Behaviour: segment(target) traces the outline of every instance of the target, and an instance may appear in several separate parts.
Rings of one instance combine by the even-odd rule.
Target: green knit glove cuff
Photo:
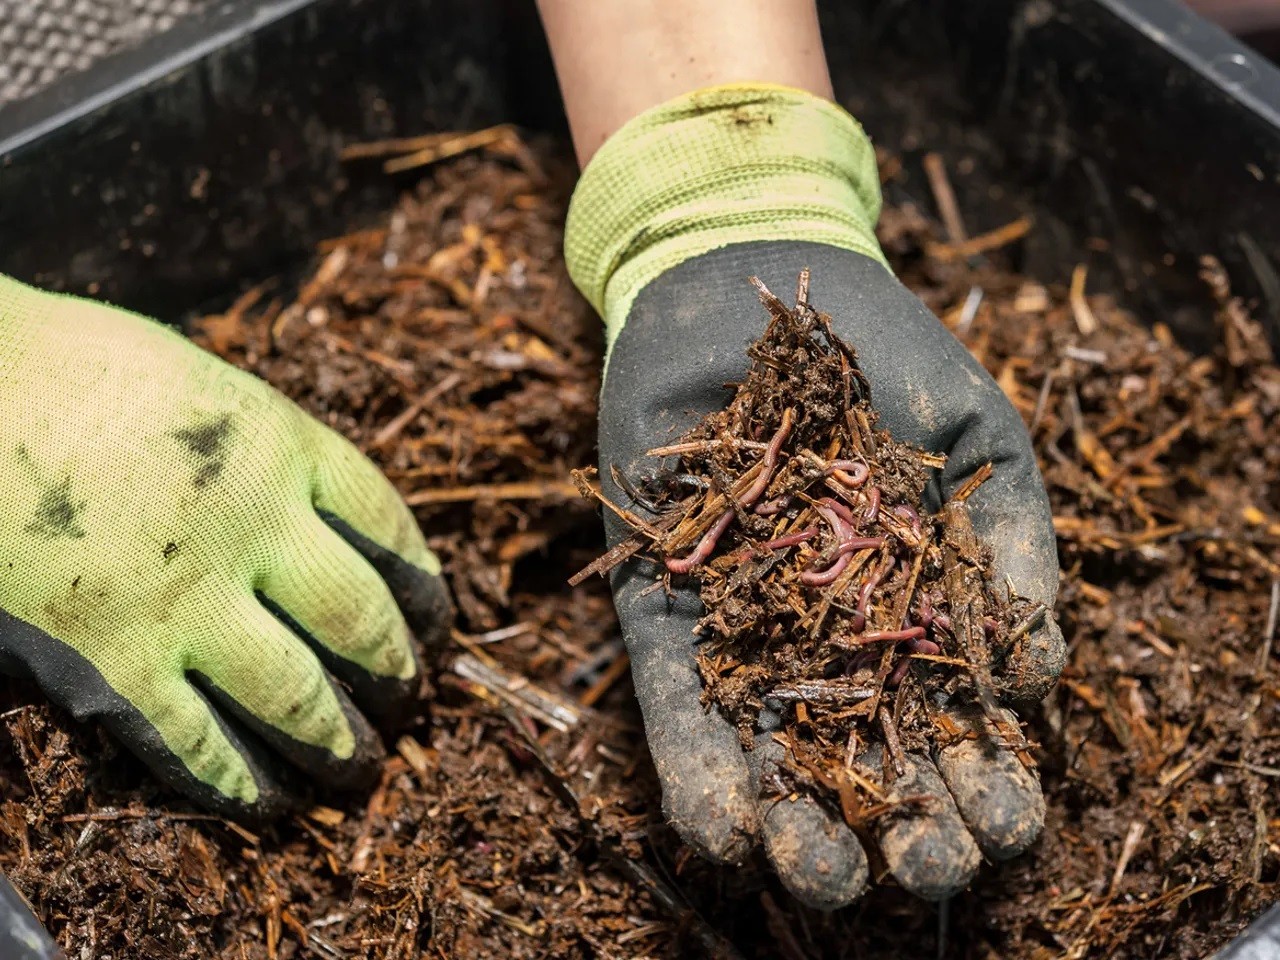
[[[800,90],[770,85],[737,84],[710,88],[679,97],[631,119],[606,142],[584,170],[569,208],[565,242],[567,265],[575,284],[604,318],[611,347],[640,289],[669,269],[704,252],[735,243],[765,240],[797,240],[821,243],[861,253],[887,266],[873,231],[882,204],[874,149],[857,120],[834,103]]]

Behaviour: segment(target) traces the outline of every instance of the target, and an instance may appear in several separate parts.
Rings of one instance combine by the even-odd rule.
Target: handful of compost
[[[1018,597],[993,577],[991,551],[974,535],[965,501],[992,473],[990,466],[980,470],[932,516],[921,509],[925,484],[946,459],[896,440],[876,427],[877,415],[855,351],[809,303],[807,270],[799,279],[795,308],[789,308],[753,277],[770,319],[764,332],[749,348],[750,367],[728,407],[707,415],[675,444],[648,451],[666,464],[651,477],[627,478],[615,466],[612,479],[656,520],[645,520],[622,504],[608,504],[634,531],[591,569],[603,570],[644,549],[658,557],[664,580],[690,576],[697,581],[705,611],[697,627],[704,703],[714,704],[734,723],[747,750],[759,736],[772,736],[785,748],[791,782],[776,784],[780,794],[806,790],[831,799],[854,829],[910,800],[886,804],[875,773],[859,770],[856,758],[873,742],[886,750],[885,779],[904,775],[903,753],[943,746],[969,735],[940,708],[977,707],[1026,767],[1033,765],[1026,743],[1010,715],[997,707],[1008,662],[1017,659],[1017,647],[1046,615],[1046,607]]]

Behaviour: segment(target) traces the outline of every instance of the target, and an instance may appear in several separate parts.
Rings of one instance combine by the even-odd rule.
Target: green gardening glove
[[[671,442],[702,415],[726,404],[747,367],[746,346],[762,333],[767,318],[746,278],[755,274],[780,295],[794,289],[801,268],[811,268],[810,302],[832,317],[836,332],[856,348],[883,426],[900,439],[948,456],[946,469],[929,492],[934,509],[981,466],[991,461],[996,473],[969,501],[976,529],[993,547],[997,565],[1019,594],[1053,607],[1058,567],[1049,505],[1024,425],[997,385],[951,334],[889,271],[872,231],[881,205],[873,148],[855,120],[834,104],[800,91],[766,86],[737,85],[700,91],[656,107],[628,123],[604,144],[582,175],[569,212],[565,252],[574,281],[605,318],[610,348],[601,400],[600,473],[608,497],[642,512],[612,480],[612,466],[635,480],[655,470],[645,451]],[[701,702],[692,631],[702,612],[696,588],[677,579],[675,594],[653,589],[654,570],[636,560],[614,572],[613,590],[667,815],[688,841],[713,859],[735,862],[759,839],[788,888],[813,906],[835,908],[858,897],[869,880],[864,845],[835,812],[809,798],[778,800],[776,767],[785,761],[769,731],[789,718],[766,712],[752,752],[743,753],[735,729]],[[1044,821],[1044,805],[1038,782],[964,705],[938,704],[976,734],[934,753],[906,757],[907,772],[888,788],[889,799],[929,795],[933,802],[878,819],[868,835],[900,886],[924,898],[946,898],[967,884],[982,858],[1012,857],[1035,839]],[[1041,699],[1056,679],[1065,659],[1061,633],[1050,619],[1021,648],[1003,699],[1012,705]],[[879,771],[883,759],[877,746],[857,759],[864,768]],[[611,544],[629,532],[613,516],[605,516]]]
[[[252,819],[272,815],[288,804],[291,767],[338,788],[359,785],[372,775],[383,748],[367,717],[390,714],[419,689],[413,634],[430,646],[449,625],[450,610],[438,567],[407,508],[380,472],[351,445],[266,384],[200,350],[160,323],[90,301],[44,293],[0,276],[0,618],[0,669],[33,676],[49,696],[81,718],[97,717],[168,782],[219,813]]]

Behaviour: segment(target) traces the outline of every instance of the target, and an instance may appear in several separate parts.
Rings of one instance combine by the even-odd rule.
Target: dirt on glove
[[[424,697],[424,719],[388,739],[393,750],[371,795],[319,796],[310,810],[257,833],[199,812],[165,789],[95,726],[78,724],[26,684],[7,682],[0,705],[10,746],[0,757],[0,865],[73,957],[154,960],[471,957],[835,957],[1204,958],[1280,895],[1280,825],[1272,802],[1280,772],[1280,662],[1273,645],[1280,594],[1280,375],[1261,335],[1212,262],[1205,262],[1206,291],[1217,298],[1220,341],[1204,356],[1182,350],[1156,316],[1138,318],[1079,282],[1046,285],[1017,273],[1020,228],[948,243],[913,160],[886,162],[890,198],[878,234],[895,270],[994,375],[1030,427],[1053,504],[1063,575],[1058,614],[1071,649],[1062,682],[1028,721],[1049,810],[1043,836],[1023,857],[983,868],[973,886],[941,909],[882,886],[849,909],[825,916],[791,902],[763,862],[721,872],[690,853],[664,824],[605,581],[565,582],[603,549],[599,515],[566,478],[593,461],[602,336],[563,273],[560,230],[572,172],[560,145],[529,146],[503,130],[472,141],[484,150],[431,166],[391,210],[324,244],[306,277],[258,286],[197,328],[198,341],[271,382],[378,460],[411,503],[442,560],[461,613],[453,647]]]

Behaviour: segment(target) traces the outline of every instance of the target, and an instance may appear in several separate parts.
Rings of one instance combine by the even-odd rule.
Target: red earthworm
[[[879,584],[881,579],[887,571],[887,567],[883,565],[869,577],[860,590],[857,609],[865,618],[869,601],[871,594]]]
[[[818,512],[826,519],[838,541],[830,566],[821,570],[805,570],[800,577],[801,583],[810,586],[824,586],[833,582],[844,570],[850,561],[851,554],[859,550],[877,547],[883,544],[884,537],[853,537],[852,515],[845,506],[830,498],[825,498],[817,504]]]
[[[808,586],[825,586],[835,581],[848,565],[852,554],[844,553],[838,557],[830,567],[819,571],[810,569],[801,573],[799,581]]]
[[[865,629],[866,623],[866,618],[864,614],[855,610],[850,617],[850,628],[855,633],[859,633]]]
[[[941,648],[931,640],[921,638],[917,638],[909,641],[905,644],[907,656],[900,661],[886,680],[886,687],[895,688],[900,684],[910,667],[910,654],[918,653],[937,656],[941,653]]]
[[[789,505],[792,499],[792,495],[784,495],[769,501],[756,505],[754,509],[754,513],[761,516],[773,516],[785,510]]]
[[[869,523],[874,523],[879,514],[881,497],[881,490],[877,487],[871,487],[868,493],[868,508],[865,514],[865,520]]]
[[[828,497],[824,497],[818,501],[818,509],[825,507],[834,513],[848,524],[854,526],[858,525],[858,519],[851,510],[838,500]]]
[[[921,594],[918,610],[918,622],[927,630],[932,626],[934,619],[933,607],[931,595],[926,592]]]
[[[950,632],[953,630],[950,615],[942,614],[934,614],[933,623],[937,626]]]
[[[996,620],[986,616],[983,620],[983,627],[985,635],[988,639],[992,639],[998,631],[999,626]]]
[[[764,550],[776,550],[798,545],[807,541],[818,535],[818,529],[810,527],[798,532],[786,535],[770,541],[763,545]]]
[[[772,479],[780,450],[791,430],[793,414],[790,408],[783,413],[780,426],[766,447],[760,474],[739,500],[738,506],[746,510],[764,493]],[[720,516],[689,555],[683,558],[666,558],[665,565],[672,573],[685,574],[708,558],[735,514],[733,509],[728,509]]]
[[[687,574],[697,565],[705,561],[714,549],[720,537],[728,527],[735,515],[733,509],[725,510],[704,535],[690,554],[683,558],[666,558],[664,562],[670,572],[678,574]]]
[[[857,640],[858,645],[890,641],[896,642],[923,639],[925,634],[924,627],[914,626],[906,629],[891,631],[873,631],[862,634]]]
[[[910,579],[912,572],[912,565],[904,560],[900,561],[892,568],[894,572],[892,577],[886,582],[886,588],[895,590],[906,585]]]
[[[835,557],[868,549],[877,548],[883,545],[885,538],[881,536],[873,537],[854,537],[841,541],[836,548]]]
[[[834,535],[838,541],[843,541],[853,534],[855,521],[853,516],[846,506],[831,498],[824,498],[815,504],[818,511],[828,523]]]
[[[835,460],[829,462],[824,472],[845,486],[853,488],[860,487],[868,478],[870,470],[868,465],[860,461],[846,460]]]
[[[751,507],[760,496],[764,494],[772,479],[776,468],[778,455],[791,430],[793,418],[792,409],[787,409],[783,414],[780,426],[767,446],[764,455],[760,474],[748,490],[744,492],[739,502],[743,509]]]
[[[908,505],[903,504],[895,507],[892,512],[898,516],[909,521],[912,531],[918,539],[922,533],[921,521],[918,513],[915,509]]]

